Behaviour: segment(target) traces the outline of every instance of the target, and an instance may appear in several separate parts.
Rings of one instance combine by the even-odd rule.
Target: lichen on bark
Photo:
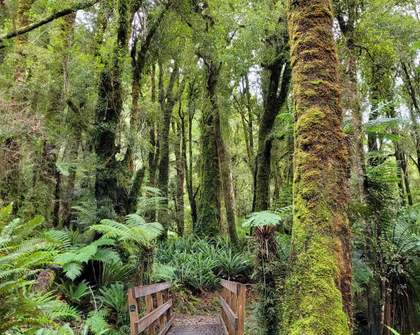
[[[347,187],[349,154],[345,137],[341,129],[342,115],[340,104],[340,91],[337,68],[338,64],[332,30],[332,6],[330,0],[311,0],[303,1],[289,0],[289,32],[291,47],[291,56],[293,91],[295,107],[294,206],[291,270],[286,282],[286,288],[282,331],[287,335],[318,334],[333,335],[350,334],[349,318],[351,307],[351,272],[350,233],[346,212],[348,197]]]

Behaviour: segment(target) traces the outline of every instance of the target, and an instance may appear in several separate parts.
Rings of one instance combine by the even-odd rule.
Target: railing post
[[[153,311],[154,307],[153,298],[152,294],[145,296],[146,312],[149,313]],[[148,330],[147,333],[149,335],[154,335],[156,334],[155,330],[155,326],[153,323]]]
[[[242,284],[238,284],[237,288],[237,292],[236,311],[238,318],[238,323],[237,334],[235,335],[244,335],[245,312],[246,296],[247,288],[246,290],[246,285]]]
[[[130,288],[129,290],[128,288],[128,305],[129,309],[130,325],[130,335],[138,335],[138,327],[137,323],[139,314],[138,307],[135,295],[135,291],[134,288]]]
[[[166,312],[165,315],[161,316],[159,319],[159,330],[160,330],[164,329],[166,322]],[[164,301],[163,295],[162,292],[159,292],[155,295],[157,295],[157,307],[163,305]]]

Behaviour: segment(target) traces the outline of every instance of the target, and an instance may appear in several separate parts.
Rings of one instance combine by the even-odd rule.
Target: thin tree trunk
[[[179,236],[183,236],[184,232],[184,189],[185,171],[184,152],[185,144],[184,146],[185,138],[183,137],[182,124],[182,119],[181,115],[183,115],[182,105],[180,101],[178,110],[180,121],[173,121],[173,128],[176,138],[175,144],[176,170],[177,176],[176,180],[175,203],[176,214],[177,230]]]
[[[179,87],[176,97],[174,91],[175,84],[179,76],[179,69],[176,63],[172,70],[168,85],[166,89],[164,89],[162,79],[160,86],[160,99],[162,115],[162,121],[159,136],[159,144],[160,152],[158,170],[158,185],[163,197],[165,198],[165,207],[168,207],[168,198],[169,168],[169,134],[172,115],[172,112],[176,103],[181,97],[183,91],[181,87]],[[159,212],[159,221],[164,227],[166,232],[169,224],[168,220],[167,208]],[[161,79],[163,71],[162,67],[160,65]],[[162,237],[165,238],[165,233]]]
[[[264,92],[264,109],[260,120],[258,136],[258,143],[257,154],[255,158],[255,182],[254,180],[255,187],[253,203],[253,211],[260,211],[267,210],[270,206],[270,187],[271,167],[272,131],[274,127],[275,120],[282,106],[287,100],[288,91],[291,73],[288,57],[285,55],[287,48],[288,35],[286,29],[283,33],[276,33],[280,36],[270,36],[266,39],[270,41],[267,48],[273,48],[276,55],[275,59],[269,64],[264,65],[265,69],[266,82]],[[285,25],[284,19],[280,18],[278,23],[281,30],[281,24]],[[270,43],[274,43],[273,47]]]
[[[181,119],[181,126],[182,136],[184,140],[183,143],[183,150],[185,167],[186,175],[186,183],[191,212],[192,225],[195,227],[197,223],[197,207],[193,184],[193,161],[192,140],[193,142],[192,133],[193,124],[194,117],[196,110],[196,90],[195,81],[189,84],[188,101],[188,161],[187,158],[187,153],[185,127],[185,120],[182,114]]]
[[[413,84],[411,80],[411,77],[406,64],[402,61],[402,66],[404,74],[405,79],[404,81],[406,85],[406,89],[411,99],[411,105],[409,109],[411,122],[412,126],[412,132],[415,144],[416,155],[417,157],[416,164],[419,175],[420,173],[420,128],[417,119],[418,115],[420,115],[420,108],[418,103],[415,89]]]
[[[284,310],[284,334],[324,334],[349,335],[352,303],[351,298],[351,270],[350,229],[346,213],[348,198],[347,182],[349,165],[349,154],[345,137],[341,129],[342,115],[340,104],[340,90],[338,76],[338,63],[332,29],[333,22],[332,11],[332,2],[328,0],[313,0],[299,1],[289,0],[289,33],[291,44],[291,58],[296,119],[295,130],[294,199],[294,212],[291,265],[291,271],[286,283],[286,304]]]
[[[151,147],[148,156],[149,185],[155,188],[156,184],[157,164],[159,155],[159,144],[156,139],[156,129],[155,122],[152,118],[148,120],[149,130],[149,140]],[[155,71],[157,65],[153,64],[151,72],[151,99],[154,104],[157,96],[156,89],[156,75]]]

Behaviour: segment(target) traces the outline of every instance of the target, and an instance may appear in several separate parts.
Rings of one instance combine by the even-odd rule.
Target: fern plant
[[[1,317],[0,334],[7,334],[12,328],[23,329],[34,328],[51,323],[55,320],[59,320],[78,317],[78,312],[62,302],[58,301],[52,293],[46,293],[35,290],[35,286],[38,273],[45,268],[54,264],[54,259],[60,251],[61,244],[45,235],[42,230],[43,218],[38,216],[26,221],[16,218],[12,219],[12,205],[0,209],[0,313]]]
[[[59,291],[65,296],[66,300],[67,301],[71,302],[73,304],[79,304],[83,302],[84,298],[86,298],[90,293],[90,289],[88,284],[84,281],[80,282],[81,283],[76,284],[73,282],[63,282],[59,285],[57,285]]]
[[[109,248],[115,245],[115,241],[113,239],[102,237],[84,246],[76,245],[70,247],[64,252],[58,255],[54,260],[56,263],[61,265],[65,274],[69,279],[73,280],[80,276],[82,272],[83,266],[85,264],[92,260],[104,262],[115,262],[120,260],[119,254],[113,250]]]
[[[101,288],[99,291],[99,300],[105,308],[109,309],[113,313],[115,317],[115,325],[120,326],[128,323],[126,290],[122,283],[114,283],[107,287]]]
[[[134,244],[137,246],[150,246],[153,241],[162,233],[163,229],[162,225],[156,222],[150,223],[146,223],[143,217],[137,214],[130,214],[125,217],[125,222],[121,223],[116,221],[107,219],[101,220],[100,224],[93,225],[91,229],[103,234],[104,237],[117,240],[124,245]]]

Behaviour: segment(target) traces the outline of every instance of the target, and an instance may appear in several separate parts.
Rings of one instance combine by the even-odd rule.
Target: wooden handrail
[[[134,289],[136,298],[139,298],[154,294],[168,289],[172,286],[170,283],[157,283],[159,284],[155,284],[144,286],[135,287]]]
[[[222,308],[224,312],[228,318],[233,328],[235,329],[237,328],[238,318],[237,314],[235,313],[229,305],[224,299],[224,298],[220,296],[219,298]]]
[[[169,297],[169,289],[172,285],[169,283],[160,283],[151,285],[134,287],[128,290],[128,301],[130,320],[130,335],[137,335],[140,333],[144,332],[148,335],[165,335],[169,330],[173,322],[172,309],[173,302]],[[143,311],[143,317],[139,317],[140,311]]]
[[[138,332],[141,332],[145,330],[157,320],[167,311],[172,307],[172,299],[155,309],[151,312],[136,322],[138,326]]]
[[[220,303],[222,308],[221,310],[220,319],[225,335],[244,335],[245,306],[246,302],[246,285],[236,282],[224,280],[221,280],[222,289],[220,295]]]

